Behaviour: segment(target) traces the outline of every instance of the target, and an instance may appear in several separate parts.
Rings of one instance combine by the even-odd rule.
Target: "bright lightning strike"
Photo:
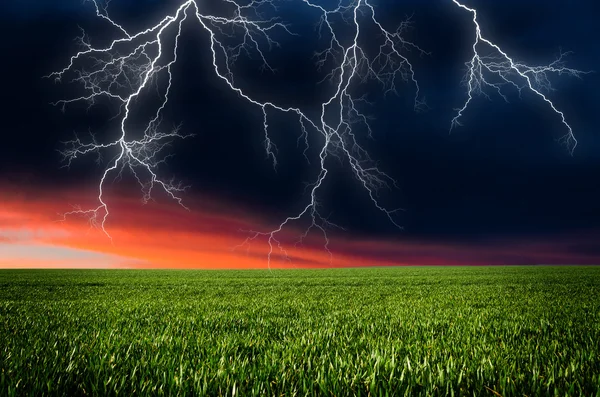
[[[397,226],[393,216],[396,210],[387,209],[377,199],[377,191],[394,183],[393,179],[381,171],[358,142],[356,133],[361,129],[371,132],[367,116],[361,108],[366,100],[353,94],[353,87],[368,80],[378,82],[386,93],[396,93],[398,83],[402,81],[412,83],[415,89],[414,105],[416,110],[424,106],[412,66],[405,54],[410,51],[425,52],[402,37],[407,21],[395,30],[388,30],[378,21],[375,8],[366,0],[341,0],[334,8],[327,8],[309,0],[301,0],[302,4],[320,15],[318,28],[321,40],[328,40],[327,50],[317,53],[317,67],[324,68],[334,63],[326,78],[333,83],[332,93],[320,106],[320,114],[316,118],[300,108],[282,106],[274,102],[260,101],[237,85],[232,66],[241,55],[255,53],[268,71],[272,69],[267,59],[268,50],[278,43],[275,39],[276,34],[294,34],[288,25],[275,18],[265,18],[268,13],[277,10],[274,0],[248,0],[243,4],[237,0],[222,0],[230,11],[227,17],[204,12],[202,0],[186,0],[172,14],[144,30],[133,34],[108,16],[107,5],[101,6],[98,0],[92,0],[99,17],[107,21],[122,36],[104,47],[93,47],[84,34],[80,39],[83,50],[75,54],[65,68],[48,76],[60,80],[70,73],[85,88],[85,95],[56,102],[63,106],[76,102],[86,101],[93,105],[100,97],[115,101],[120,105],[120,129],[116,139],[106,143],[84,142],[77,138],[68,142],[63,154],[68,166],[77,157],[93,153],[110,153],[112,157],[99,182],[98,206],[86,210],[78,208],[64,215],[83,215],[110,237],[106,224],[110,211],[104,191],[111,177],[119,178],[126,169],[135,177],[143,192],[145,201],[151,199],[153,191],[159,187],[182,206],[181,194],[186,187],[161,177],[158,168],[169,157],[160,155],[172,140],[189,137],[178,130],[162,130],[162,113],[172,93],[172,66],[177,62],[180,39],[184,23],[196,23],[207,35],[215,78],[227,89],[262,113],[265,149],[274,166],[277,166],[276,147],[269,134],[269,112],[293,113],[298,121],[307,145],[309,132],[321,136],[318,174],[309,187],[310,192],[306,204],[300,212],[285,219],[274,230],[263,232],[251,231],[244,245],[263,237],[269,243],[268,264],[276,250],[287,259],[287,254],[278,236],[290,223],[304,219],[310,220],[310,225],[299,241],[315,228],[323,234],[327,252],[329,241],[326,229],[335,225],[321,215],[317,194],[329,174],[328,162],[331,157],[348,163],[353,174],[369,196],[374,205]],[[167,78],[168,84],[161,97],[161,103],[140,135],[131,124],[133,107],[159,78]],[[367,25],[377,30],[381,39],[376,53],[370,55],[365,46],[369,39],[362,28]],[[350,37],[343,37],[336,28],[335,17],[353,30]],[[175,37],[169,52],[168,33],[175,30]]]
[[[456,0],[452,0],[456,5],[472,14],[475,28],[475,39],[473,43],[473,57],[466,63],[467,71],[464,80],[468,88],[466,101],[462,107],[458,109],[456,114],[451,123],[451,130],[455,127],[461,125],[460,121],[475,95],[481,94],[488,98],[485,88],[496,91],[505,101],[509,101],[503,90],[506,87],[516,89],[520,96],[523,90],[528,90],[543,100],[560,119],[568,132],[559,140],[565,144],[571,154],[577,145],[577,141],[575,137],[571,126],[567,121],[563,112],[559,110],[546,94],[552,90],[549,74],[568,75],[578,77],[587,72],[581,71],[566,67],[564,61],[565,53],[561,53],[555,61],[547,65],[537,66],[530,66],[516,61],[512,58],[496,44],[483,36],[476,9],[467,7]],[[482,55],[482,51],[486,46],[491,51],[489,55]]]

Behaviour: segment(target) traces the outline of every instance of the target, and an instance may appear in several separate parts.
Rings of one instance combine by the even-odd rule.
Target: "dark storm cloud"
[[[600,258],[600,245],[597,240],[592,242],[574,243],[568,246],[568,252],[587,256],[596,258]]]
[[[51,14],[65,16],[72,16],[72,14],[81,14],[84,9],[94,9],[91,0],[59,0],[55,1],[39,0],[9,0],[0,4],[0,9],[4,17],[13,18],[33,19],[45,16],[49,17]],[[156,4],[161,2],[161,0],[118,0],[119,6],[124,6],[130,8],[134,7],[138,8]]]

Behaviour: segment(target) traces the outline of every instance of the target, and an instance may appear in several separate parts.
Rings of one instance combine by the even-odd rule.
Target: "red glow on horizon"
[[[80,201],[81,196],[65,191],[48,196],[42,194],[13,197],[0,197],[0,268],[45,268],[49,267],[94,268],[157,268],[266,269],[269,246],[265,238],[236,249],[249,235],[238,230],[268,230],[270,226],[258,217],[245,216],[238,211],[209,202],[191,204],[192,211],[188,211],[171,203],[142,205],[139,200],[111,197],[111,215],[106,226],[113,239],[113,243],[98,229],[91,228],[87,220],[75,217],[68,218],[66,222],[60,222],[60,213],[68,209],[68,203]],[[412,241],[373,241],[357,239],[345,240],[338,235],[331,239],[332,259],[324,249],[322,237],[318,235],[309,238],[304,245],[295,248],[294,243],[302,232],[290,230],[280,236],[288,250],[290,261],[284,260],[281,254],[275,250],[271,262],[271,268],[305,268],[407,265],[491,265],[514,264],[600,264],[600,255],[578,253],[572,250],[572,244],[582,244],[582,239],[558,239],[554,241],[530,239],[526,241],[491,241],[484,244],[418,242]]]
[[[248,230],[262,227],[249,219],[217,212],[188,211],[171,203],[142,205],[138,200],[120,198],[111,200],[111,215],[106,227],[112,238],[113,243],[99,230],[91,227],[84,218],[71,217],[61,223],[59,213],[64,210],[68,201],[61,196],[56,199],[2,200],[2,209],[0,213],[0,244],[13,248],[18,245],[28,247],[30,252],[61,248],[67,257],[76,254],[93,257],[93,263],[74,264],[72,260],[32,258],[6,258],[0,247],[0,267],[18,268],[37,267],[82,267],[159,268],[225,268],[230,269],[267,268],[268,245],[265,238],[237,248],[249,235],[237,230]],[[331,259],[326,251],[314,243],[312,247],[309,239],[307,245],[294,248],[293,244],[287,250],[290,261],[286,261],[280,252],[274,252],[271,262],[272,268],[309,267],[389,265],[388,261],[374,261],[368,258],[358,260],[339,252]]]

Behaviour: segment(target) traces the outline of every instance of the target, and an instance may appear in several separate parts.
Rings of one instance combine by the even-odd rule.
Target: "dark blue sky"
[[[410,105],[414,87],[402,85],[399,97],[382,98],[374,93],[374,140],[363,141],[384,170],[398,181],[399,189],[381,194],[386,205],[405,208],[398,221],[406,228],[401,233],[376,211],[345,166],[336,167],[322,194],[327,213],[352,234],[406,238],[475,240],[480,238],[544,236],[577,233],[597,235],[600,230],[600,73],[588,74],[581,80],[564,77],[555,79],[551,99],[563,110],[580,143],[573,156],[555,140],[564,134],[564,127],[543,102],[525,93],[522,101],[513,92],[507,105],[498,96],[476,98],[463,120],[465,126],[448,133],[454,109],[463,103],[466,93],[460,84],[466,60],[471,56],[471,41],[474,33],[469,14],[457,8],[450,0],[374,1],[385,25],[391,27],[412,13],[414,26],[408,36],[432,55],[413,58],[416,74],[431,109],[424,113],[414,113]],[[3,94],[3,143],[0,149],[0,178],[18,183],[52,186],[89,186],[100,173],[92,159],[83,160],[70,170],[60,169],[59,141],[71,138],[73,132],[105,127],[102,109],[87,113],[76,107],[63,114],[48,103],[78,91],[76,86],[57,85],[40,77],[62,66],[76,48],[73,39],[82,25],[97,40],[109,31],[94,17],[92,6],[78,1],[7,1],[0,5]],[[277,220],[302,204],[303,183],[314,178],[315,168],[306,164],[295,146],[298,132],[285,117],[275,117],[273,137],[280,148],[280,168],[275,174],[262,149],[261,113],[239,101],[211,77],[204,37],[184,39],[181,66],[168,115],[175,125],[181,121],[186,132],[197,134],[193,140],[172,148],[177,156],[169,170],[193,186],[192,192],[222,198]],[[594,0],[562,1],[464,1],[478,9],[484,34],[498,43],[515,58],[533,64],[550,62],[560,50],[573,51],[568,65],[583,70],[600,70],[598,11]],[[291,2],[284,11],[302,38],[282,38],[285,47],[272,55],[279,72],[275,77],[249,69],[252,63],[244,63],[247,88],[266,97],[308,107],[325,87],[313,84],[318,76],[311,65],[313,15]],[[173,9],[175,1],[114,0],[111,6],[126,26],[143,27],[147,18],[157,18],[161,9]]]

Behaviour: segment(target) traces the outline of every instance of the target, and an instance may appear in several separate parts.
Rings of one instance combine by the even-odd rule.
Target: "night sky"
[[[572,156],[558,141],[566,128],[544,102],[529,93],[508,92],[509,104],[496,95],[476,97],[462,120],[464,126],[449,132],[451,119],[467,97],[461,81],[472,52],[474,29],[470,15],[447,0],[374,0],[384,26],[391,28],[412,14],[413,27],[406,36],[431,55],[409,55],[429,109],[420,113],[413,110],[414,85],[401,84],[397,96],[384,97],[376,85],[368,86],[374,139],[359,138],[381,169],[396,180],[398,187],[380,192],[380,201],[390,208],[403,208],[395,220],[404,227],[401,231],[371,204],[367,195],[350,173],[346,163],[331,162],[331,173],[319,195],[324,215],[347,230],[330,230],[335,265],[388,264],[599,264],[600,256],[600,72],[577,77],[553,76],[554,91],[548,97],[563,111],[579,142]],[[79,219],[54,223],[73,204],[92,204],[102,170],[93,156],[80,158],[69,169],[61,167],[60,142],[71,139],[75,131],[83,138],[89,130],[101,136],[114,136],[113,107],[102,104],[87,110],[85,104],[68,106],[64,113],[49,102],[81,94],[81,87],[66,80],[59,84],[41,77],[65,66],[76,47],[80,25],[97,45],[116,34],[95,16],[92,4],[77,0],[11,1],[0,4],[0,40],[3,99],[0,167],[0,266],[44,266],[44,255],[32,260],[22,253],[28,245],[42,245],[56,266],[67,266],[61,255],[76,259],[80,266],[122,263],[114,258],[128,258],[123,266],[239,267],[245,252],[224,254],[205,241],[215,238],[226,247],[245,240],[239,229],[267,230],[306,205],[305,184],[316,178],[318,145],[311,146],[308,165],[296,143],[301,130],[290,116],[272,114],[270,132],[279,149],[277,171],[263,150],[262,112],[230,92],[211,70],[207,36],[191,23],[181,42],[181,60],[175,69],[174,86],[164,119],[196,137],[174,142],[171,151],[175,155],[163,171],[192,186],[184,196],[189,213],[159,193],[155,202],[144,207],[129,175],[112,185],[107,199],[116,209],[106,227],[115,231],[113,246]],[[561,50],[570,52],[567,66],[586,71],[600,71],[598,11],[593,0],[464,1],[478,10],[484,35],[497,43],[513,57],[528,64],[549,64]],[[257,60],[241,59],[236,66],[239,84],[259,98],[314,111],[332,88],[315,68],[313,54],[320,45],[314,31],[317,16],[293,0],[282,7],[282,16],[299,36],[277,36],[282,45],[268,54],[277,74],[260,70]],[[178,1],[113,0],[111,16],[134,32],[176,8]],[[295,265],[322,264],[322,241],[317,232],[292,258]],[[266,266],[263,240],[249,251],[253,266]],[[162,253],[156,249],[156,239],[170,239]],[[290,228],[290,236],[302,234],[301,223]],[[221,257],[208,264],[207,250]]]

